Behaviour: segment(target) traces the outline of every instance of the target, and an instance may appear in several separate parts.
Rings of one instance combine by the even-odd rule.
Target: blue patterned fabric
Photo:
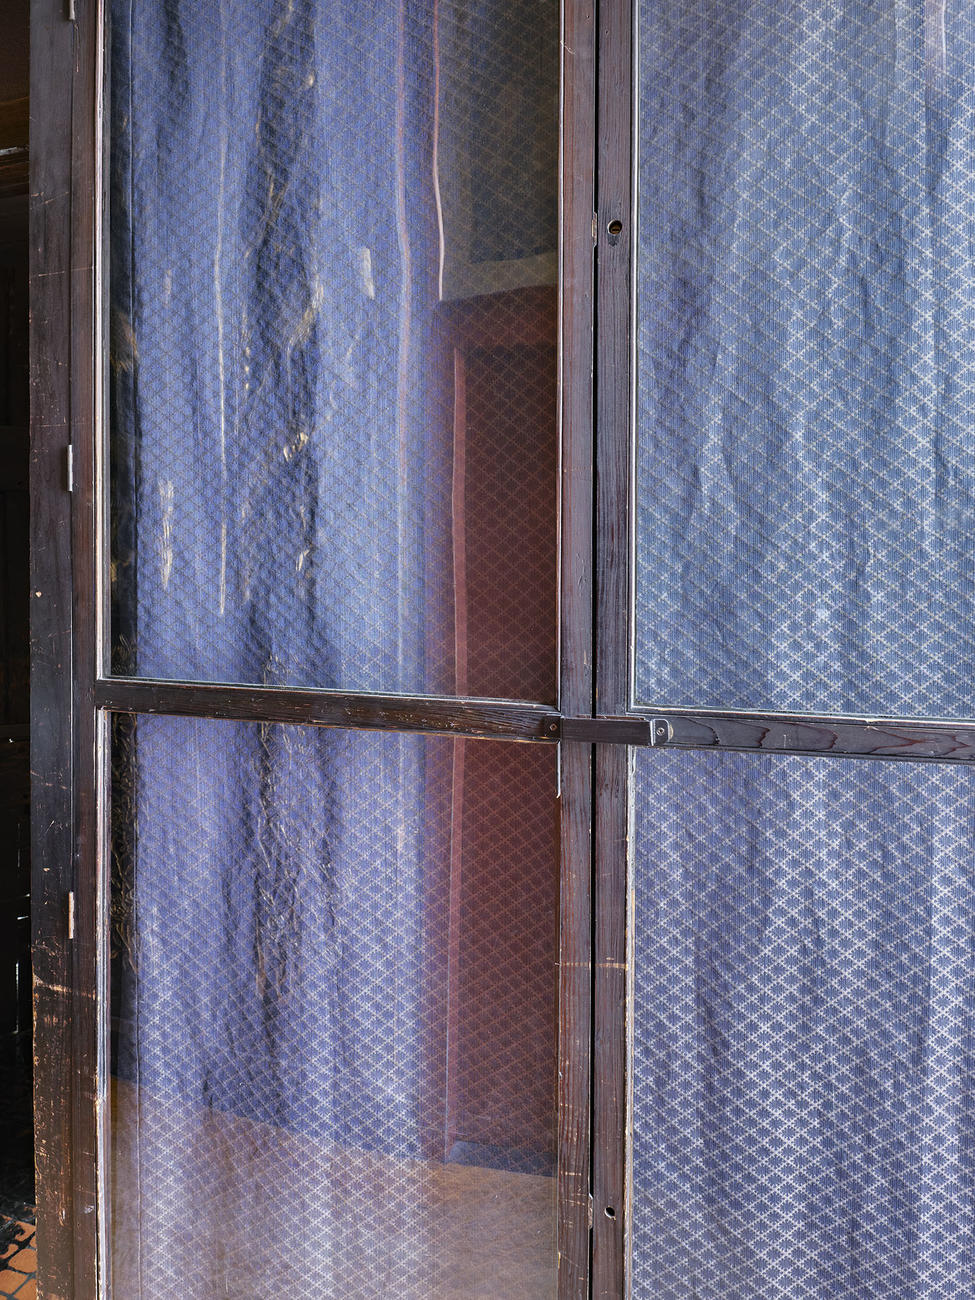
[[[433,71],[428,14],[384,6],[363,23],[361,6],[305,0],[199,5],[193,0],[113,0],[111,7],[111,233],[114,670],[162,678],[418,691],[449,688],[440,591],[448,545],[450,479],[431,406],[439,397],[418,380],[430,363],[437,224],[431,205],[406,199],[428,189]],[[421,1152],[419,1084],[425,1011],[420,906],[432,836],[417,825],[425,787],[422,747],[407,739],[357,747],[316,730],[141,720],[121,766],[123,901],[130,900],[116,994],[118,1079],[133,1090],[115,1154],[114,1264],[121,1296],[211,1296],[240,1277],[225,1259],[258,1233],[253,1207],[262,1199],[268,1231],[293,1212],[281,1166],[261,1169],[252,1148],[280,1133],[405,1159]],[[296,1294],[329,1295],[362,1243],[337,1248],[335,1222],[292,1242],[294,1259],[322,1261]],[[213,1270],[193,1283],[172,1238],[189,1239],[208,1221]],[[404,1237],[418,1198],[405,1185],[385,1205]],[[393,1262],[378,1255],[375,1268],[403,1277],[424,1250],[420,1243]],[[328,1180],[309,1158],[304,1194]],[[238,1123],[239,1152],[221,1133],[221,1116]]]
[[[439,737],[142,715],[117,719],[114,750],[112,912],[113,983],[108,1265],[115,1300],[266,1300],[445,1300],[489,1296],[502,1300],[556,1300],[555,1064],[556,824],[554,753],[551,748]],[[525,998],[535,1000],[540,1035],[525,1035]],[[524,818],[512,813],[526,787],[535,792]],[[486,917],[482,890],[489,874],[494,888]],[[458,779],[465,769],[472,778],[464,796]]]
[[[429,380],[439,360],[434,337],[438,243],[431,174],[434,89],[432,16],[425,4],[381,5],[364,21],[360,4],[306,0],[200,5],[193,0],[114,0],[111,62],[114,591],[113,650],[115,671],[166,678],[435,693],[453,690],[452,613],[449,607],[450,446],[439,431],[451,427],[450,394]]]
[[[633,1300],[960,1300],[975,1295],[975,778],[969,769],[849,760],[644,752],[636,763]]]
[[[975,712],[975,442],[975,8],[931,0],[797,0],[771,5],[742,0],[641,0],[639,7],[638,458],[637,697],[651,703],[745,708],[958,716]]]
[[[440,253],[434,152],[438,110],[449,120],[471,63],[436,68],[438,15],[457,26],[468,6],[413,0],[370,7],[344,0],[110,0],[113,671],[146,677],[415,693],[456,690],[453,505],[454,352],[438,287]],[[473,1021],[506,948],[458,953],[465,808],[504,826],[504,806],[487,816],[483,786],[463,795],[463,741],[142,716],[116,737],[110,1267],[115,1300],[202,1300],[282,1294],[293,1300],[423,1300],[446,1295],[555,1296],[555,1180],[530,1118],[515,1135],[496,1124],[492,1149],[453,1115],[465,1101],[455,979],[471,990],[463,1010]],[[505,42],[507,8],[480,5],[474,16],[494,15],[478,107],[482,130],[511,106],[488,93],[507,59],[529,87],[538,62],[557,69],[557,8]],[[546,114],[548,137],[529,160],[548,182],[534,202],[549,215],[524,247],[480,237],[471,256],[527,261],[554,237],[554,114]],[[501,502],[493,580],[518,548],[517,491]],[[553,1080],[554,1012],[550,1039],[534,1044],[542,1103]],[[473,1096],[504,1114],[506,1061]],[[554,843],[543,860],[552,944]],[[516,1124],[536,1096],[524,1087],[511,1104]],[[554,773],[539,766],[529,786],[554,789]],[[535,989],[548,1015],[552,983]],[[546,351],[536,386],[555,370]]]
[[[643,0],[639,6],[638,495],[636,694],[642,701],[714,707],[971,716],[975,699],[975,10],[934,0],[808,0],[780,5]],[[938,1300],[975,1296],[975,780],[967,770],[789,758],[651,753],[638,758],[635,869],[634,1300]]]
[[[116,1053],[112,1135],[112,1293],[124,1300],[263,1294],[268,1283],[298,1300],[347,1295],[354,1275],[366,1296],[436,1294],[445,1265],[430,1227],[447,1190],[424,1158],[442,1141],[430,1080],[442,1031],[446,949],[446,824],[428,816],[428,787],[450,762],[428,738],[174,718],[142,718],[119,727],[116,748],[117,849],[113,888]]]

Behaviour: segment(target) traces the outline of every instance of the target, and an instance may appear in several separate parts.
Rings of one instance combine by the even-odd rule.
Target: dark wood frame
[[[562,78],[560,330],[561,491],[560,542],[560,708],[566,715],[591,716],[594,710],[593,651],[593,423],[594,255],[592,229],[594,205],[596,54],[595,6],[582,0],[563,0]],[[592,748],[587,743],[561,745],[561,892],[559,1008],[560,1025],[559,1138],[559,1298],[565,1300],[587,1297],[591,1287],[592,1073],[593,1069],[592,970]]]
[[[633,685],[633,559],[635,544],[635,268],[630,237],[637,221],[635,99],[638,92],[635,35],[636,0],[602,0],[599,10],[599,43],[596,243],[597,247],[596,416],[597,514],[595,548],[597,722],[607,714],[644,718],[649,728],[643,744],[687,749],[735,751],[890,761],[975,763],[975,720],[839,716],[650,705],[635,700]],[[629,1257],[630,1176],[627,1131],[632,1082],[628,1074],[633,973],[630,857],[632,842],[632,767],[622,752],[597,743],[595,822],[595,981],[593,1294],[607,1300],[630,1294]],[[563,737],[573,724],[563,720]]]
[[[599,49],[596,240],[597,278],[596,391],[596,710],[597,716],[630,714],[630,583],[632,367],[632,93],[634,0],[604,0],[599,9]],[[626,1134],[629,1099],[628,1055],[629,977],[629,828],[632,766],[627,749],[596,745],[595,855],[595,982],[593,1295],[601,1300],[622,1298],[627,1287],[630,1198]],[[649,728],[642,743],[653,739]]]
[[[31,166],[32,843],[39,1258],[42,1296],[97,1300],[106,1216],[98,1181],[105,1007],[105,796],[108,786],[106,730],[112,712],[161,713],[395,730],[561,744],[562,856],[559,1061],[559,1300],[617,1299],[627,1293],[629,1193],[627,1132],[631,941],[628,907],[632,745],[647,745],[922,761],[975,762],[975,722],[839,717],[637,706],[631,684],[633,435],[633,0],[603,0],[598,12],[583,0],[564,0],[561,182],[560,398],[561,448],[559,705],[139,680],[106,676],[103,532],[100,302],[102,0],[78,0],[74,21],[60,0],[33,0]]]
[[[561,709],[512,701],[444,699],[118,679],[105,676],[107,595],[103,493],[105,453],[101,390],[104,347],[101,318],[103,177],[101,123],[103,0],[32,0],[31,354],[33,935],[35,975],[39,1281],[41,1296],[93,1300],[101,1295],[107,1212],[100,1180],[105,1126],[106,959],[106,806],[108,787],[108,726],[112,712],[169,713],[387,729],[553,743],[561,739],[564,709],[577,727],[561,764],[562,868],[560,961],[559,1300],[581,1300],[590,1293],[591,849],[591,744],[585,727],[592,716],[592,483],[593,189],[595,61],[593,9],[579,0],[564,0],[563,79],[561,365]],[[630,719],[625,734],[639,738],[647,724]]]
[[[32,928],[35,993],[35,1137],[38,1184],[38,1256],[42,1296],[91,1298],[97,1294],[99,1212],[97,1179],[99,1070],[98,1047],[104,1000],[98,997],[100,911],[97,788],[101,726],[93,705],[96,653],[94,468],[99,341],[96,251],[102,166],[97,151],[100,83],[99,2],[87,0],[73,23],[57,0],[33,0],[31,12],[31,204],[30,227],[31,354],[31,554]]]

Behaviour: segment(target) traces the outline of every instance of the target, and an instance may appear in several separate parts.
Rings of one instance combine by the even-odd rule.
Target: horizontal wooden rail
[[[356,729],[400,730],[535,742],[573,741],[583,743],[729,750],[842,757],[975,763],[975,721],[855,717],[679,709],[637,709],[632,715],[616,717],[563,717],[552,706],[514,701],[355,693],[319,689],[234,685],[108,677],[96,682],[95,701],[98,708],[119,712],[192,716],[248,721],[265,721]]]
[[[264,721],[362,729],[404,730],[525,741],[559,741],[561,716],[549,706],[513,701],[479,700],[337,692],[317,689],[232,685],[125,678],[108,678],[97,681],[94,700],[98,708],[119,712],[192,716],[237,720]]]
[[[654,744],[670,748],[717,749],[876,759],[975,763],[975,721],[855,717],[721,711],[708,712],[685,709],[640,709],[641,715],[653,720]]]

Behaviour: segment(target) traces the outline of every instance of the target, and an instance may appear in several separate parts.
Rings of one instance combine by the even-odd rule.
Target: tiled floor
[[[34,1225],[0,1216],[0,1300],[16,1296],[16,1300],[36,1300],[36,1252],[34,1242]]]

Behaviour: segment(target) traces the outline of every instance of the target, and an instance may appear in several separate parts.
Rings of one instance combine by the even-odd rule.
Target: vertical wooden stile
[[[564,0],[562,54],[560,383],[561,436],[561,507],[560,706],[563,713],[589,716],[593,707],[592,646],[593,411],[593,240],[595,128],[595,7],[591,0]],[[559,1102],[559,1300],[581,1300],[590,1293],[591,1097],[592,960],[591,947],[591,803],[592,797],[591,746],[568,742],[561,745],[561,855]]]
[[[71,73],[75,35],[56,5],[35,0],[31,13],[30,270],[31,442],[30,463],[31,750],[32,954],[34,990],[34,1088],[38,1261],[46,1300],[68,1300],[74,1293],[73,1091],[71,949],[68,940],[68,899],[73,883],[70,805],[72,764],[71,597],[71,514],[65,479],[66,449],[70,441],[70,388],[68,371],[70,274],[70,144],[72,124]]]
[[[51,0],[34,0],[31,16],[31,555],[32,913],[35,996],[35,1107],[40,1295],[84,1300],[97,1294],[97,1072],[99,1004],[96,990],[98,921],[95,666],[94,464],[96,321],[95,241],[96,232],[99,5],[91,0],[68,22],[62,6]],[[69,940],[67,899],[74,896],[75,923]],[[65,478],[70,455],[72,482]]]
[[[633,23],[632,0],[603,0],[599,13],[599,58],[596,253],[597,262],[596,427],[596,714],[627,714],[630,706],[630,556],[632,376],[632,131]],[[627,1169],[628,1067],[628,839],[631,763],[626,748],[605,745],[596,747],[595,817],[594,1038],[593,1295],[601,1300],[620,1300],[626,1293],[629,1183]]]

